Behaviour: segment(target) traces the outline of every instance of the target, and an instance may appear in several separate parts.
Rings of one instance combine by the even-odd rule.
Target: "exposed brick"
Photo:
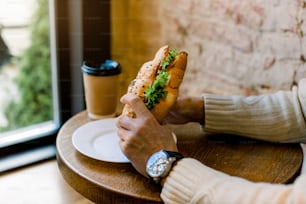
[[[124,64],[125,72],[123,79],[122,86],[126,86],[144,62],[151,59],[160,46],[167,44],[189,52],[187,71],[183,83],[181,91],[186,94],[195,95],[203,92],[213,92],[223,94],[237,94],[250,95],[271,92],[281,89],[289,89],[299,79],[305,76],[306,40],[306,9],[302,0],[216,0],[169,0],[165,1],[159,0],[150,1],[128,0],[112,0],[122,13],[119,17],[113,13],[112,27],[113,31],[112,54]]]
[[[266,33],[258,37],[258,39],[256,43],[257,47],[256,50],[264,55],[265,53],[269,52],[277,56],[277,59],[283,60],[288,58],[295,59],[295,60],[299,58],[301,53],[301,43],[297,35],[293,33]]]

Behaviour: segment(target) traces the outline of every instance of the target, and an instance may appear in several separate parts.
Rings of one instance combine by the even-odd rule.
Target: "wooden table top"
[[[303,155],[302,150],[299,144],[280,144],[263,142],[229,135],[220,135],[204,133],[198,124],[190,123],[191,124],[170,126],[176,134],[178,139],[178,147],[181,153],[186,157],[191,157],[197,159],[206,165],[234,176],[242,177],[254,181],[259,181],[275,183],[291,183],[299,173],[303,162]],[[90,121],[87,116],[87,112],[83,111],[73,117],[64,124],[59,133],[57,139],[57,159],[60,170],[65,180],[77,191],[89,199],[97,203],[161,203],[160,196],[160,187],[152,183],[146,178],[136,172],[130,163],[113,163],[96,160],[83,155],[76,150],[72,143],[72,134],[76,129]]]

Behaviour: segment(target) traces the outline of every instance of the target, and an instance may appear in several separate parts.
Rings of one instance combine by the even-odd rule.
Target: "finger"
[[[124,137],[125,138],[123,131],[123,129],[122,128],[118,128],[117,133],[117,134],[120,139],[120,141],[125,141]]]
[[[149,111],[144,103],[140,97],[133,94],[125,94],[121,99],[121,101],[122,103],[130,105],[132,109],[133,109],[136,114],[136,116],[147,116],[151,115],[151,112]]]
[[[126,148],[127,150],[126,143],[122,140],[120,140],[119,143],[120,148],[123,154],[125,154],[127,157],[126,152]]]
[[[121,115],[119,116],[118,117],[116,121],[116,124],[117,128],[124,128],[129,127],[125,124],[124,120],[124,116],[125,118],[126,116]]]
[[[122,115],[118,117],[116,124],[117,127],[120,128],[124,129],[128,131],[132,131],[130,130],[134,129],[136,121],[135,123],[135,119],[127,116]]]
[[[118,128],[117,133],[117,134],[121,141],[128,141],[131,136],[129,136],[130,132],[127,130],[122,128]]]

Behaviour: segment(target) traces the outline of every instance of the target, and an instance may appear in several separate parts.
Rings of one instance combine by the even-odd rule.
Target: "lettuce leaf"
[[[147,89],[144,94],[145,99],[145,103],[148,109],[151,110],[159,103],[159,101],[167,96],[167,92],[163,88],[167,85],[169,78],[169,73],[167,72],[167,68],[170,64],[173,59],[179,54],[176,50],[177,49],[171,49],[170,48],[169,53],[165,59],[161,63],[161,68],[158,72],[158,74],[153,84],[147,88]]]

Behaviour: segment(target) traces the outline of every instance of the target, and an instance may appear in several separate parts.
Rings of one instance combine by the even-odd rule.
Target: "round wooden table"
[[[176,133],[178,141],[178,148],[185,157],[191,157],[197,159],[206,165],[234,176],[242,177],[254,181],[259,181],[275,183],[291,183],[299,173],[303,162],[303,155],[302,150],[299,144],[280,144],[263,142],[230,135],[220,135],[204,133],[198,124],[191,123],[184,125],[169,126]],[[59,167],[63,177],[73,188],[84,196],[96,203],[161,203],[160,194],[160,187],[152,183],[146,178],[138,174],[131,165],[130,163],[113,163],[96,160],[83,155],[76,150],[72,143],[72,134],[76,129],[90,121],[87,116],[87,112],[83,111],[73,117],[64,124],[59,133],[57,139],[57,159]]]

